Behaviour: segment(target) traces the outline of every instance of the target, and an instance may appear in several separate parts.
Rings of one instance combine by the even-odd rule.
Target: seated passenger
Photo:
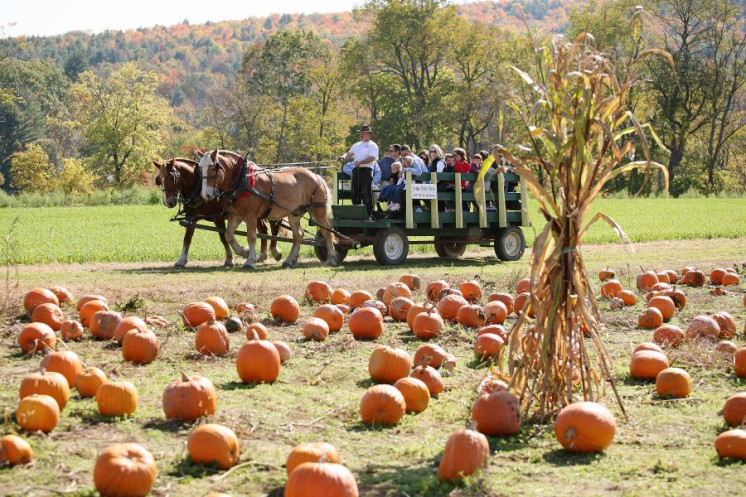
[[[379,201],[385,201],[390,202],[393,193],[399,180],[400,173],[402,168],[401,162],[395,161],[390,166],[391,170],[391,174],[386,182],[387,183],[381,190],[379,194]]]

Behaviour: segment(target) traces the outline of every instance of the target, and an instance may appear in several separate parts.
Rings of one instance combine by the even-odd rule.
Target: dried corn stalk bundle
[[[606,56],[595,49],[591,35],[583,34],[570,43],[559,37],[549,46],[536,50],[538,71],[536,79],[515,68],[536,95],[535,105],[529,107],[513,102],[509,104],[527,126],[527,133],[520,140],[524,145],[504,150],[504,155],[524,179],[537,200],[547,223],[534,242],[531,263],[531,319],[525,311],[511,330],[506,376],[511,379],[511,389],[519,395],[524,416],[538,421],[545,420],[576,399],[599,401],[606,381],[611,381],[609,359],[599,335],[600,314],[584,264],[580,246],[590,226],[598,220],[607,221],[625,241],[627,236],[615,221],[600,212],[588,220],[590,208],[606,183],[622,173],[644,167],[647,179],[651,168],[661,168],[667,180],[667,171],[662,165],[652,162],[646,132],[659,142],[651,127],[638,121],[626,105],[629,92],[636,82],[635,63],[652,54],[660,54],[672,61],[669,54],[658,50],[649,51],[630,63],[625,80],[618,80],[614,66]],[[543,171],[547,186],[542,185],[533,173],[532,166]],[[630,160],[639,144],[646,160]]]

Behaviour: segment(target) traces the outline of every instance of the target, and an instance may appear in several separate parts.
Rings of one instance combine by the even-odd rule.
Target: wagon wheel
[[[378,263],[382,265],[398,265],[407,259],[409,243],[405,232],[399,227],[394,226],[378,231],[374,239],[373,248],[375,257]]]
[[[322,244],[323,245],[313,245],[314,252],[318,260],[324,263],[327,261],[327,257],[328,255],[326,245]],[[344,247],[339,244],[335,244],[335,249],[337,253],[337,263],[340,264],[344,261],[348,252],[348,248]],[[315,238],[316,242],[324,240],[320,230],[316,234]]]
[[[524,235],[521,229],[516,226],[512,226],[505,228],[500,228],[495,237],[495,242],[494,249],[498,258],[503,261],[516,261],[520,259],[525,251],[526,243]]]
[[[441,258],[458,258],[462,256],[466,249],[466,243],[462,242],[456,242],[445,240],[443,238],[436,236],[434,240],[434,244],[436,252]]]

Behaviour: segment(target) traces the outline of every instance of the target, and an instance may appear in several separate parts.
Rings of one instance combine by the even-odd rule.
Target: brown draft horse
[[[230,267],[234,265],[232,252],[225,235],[226,225],[223,205],[216,201],[205,202],[201,197],[201,185],[198,174],[198,163],[192,160],[180,158],[173,158],[162,163],[152,161],[158,172],[156,179],[156,184],[161,187],[163,194],[163,202],[166,207],[173,208],[177,206],[179,195],[184,203],[184,213],[187,217],[194,216],[207,216],[219,230],[219,236],[225,251],[225,259],[224,266]],[[192,224],[186,227],[180,259],[175,263],[175,267],[183,267],[187,264],[189,250],[195,228]],[[276,241],[273,240],[270,247],[273,257],[277,260],[281,260],[282,254],[276,247]],[[267,241],[262,239],[260,260],[265,260],[267,256]],[[272,233],[276,236],[279,229],[279,223],[272,223]],[[263,222],[258,228],[261,233],[267,234],[267,226]]]
[[[320,176],[304,168],[295,168],[287,170],[273,171],[259,169],[247,174],[249,183],[254,182],[253,188],[260,194],[236,195],[245,191],[242,187],[240,192],[235,192],[235,186],[244,178],[238,178],[242,171],[240,155],[216,149],[202,156],[199,164],[202,176],[202,197],[207,201],[226,196],[233,200],[228,210],[233,214],[229,218],[226,238],[236,252],[247,257],[244,267],[253,268],[257,262],[255,253],[256,227],[260,219],[277,220],[287,216],[293,236],[293,246],[283,266],[290,267],[296,265],[303,236],[300,220],[302,215],[308,212],[314,221],[320,226],[330,227],[331,213],[331,197],[328,185]],[[322,228],[320,231],[326,244],[328,257],[325,264],[333,266],[337,265],[337,255],[334,247],[335,237],[331,231]],[[242,219],[247,224],[248,254],[235,240],[234,231]]]

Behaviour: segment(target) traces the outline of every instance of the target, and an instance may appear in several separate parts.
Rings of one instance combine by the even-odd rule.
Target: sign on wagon
[[[437,188],[436,184],[412,184],[411,198],[417,200],[428,200],[437,199]]]

